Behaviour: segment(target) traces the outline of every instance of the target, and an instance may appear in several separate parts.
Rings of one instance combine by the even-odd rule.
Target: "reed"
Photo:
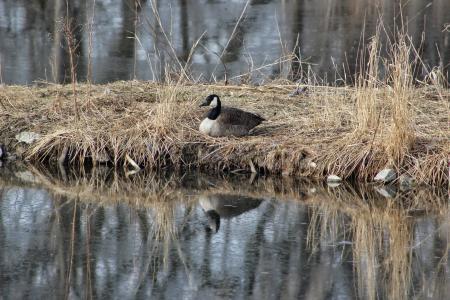
[[[412,121],[412,111],[410,106],[412,94],[415,92],[413,88],[413,65],[414,61],[411,61],[412,50],[413,46],[404,33],[397,33],[397,41],[391,46],[391,61],[387,67],[389,68],[389,82],[393,92],[389,96],[391,108],[392,121],[391,121],[389,137],[387,140],[387,149],[391,159],[398,163],[406,156],[414,141],[414,131]]]
[[[355,83],[356,89],[355,95],[356,99],[356,112],[355,129],[357,134],[365,134],[369,133],[374,134],[379,121],[378,117],[381,112],[378,112],[377,108],[378,98],[378,87],[382,86],[379,73],[380,59],[381,27],[380,23],[376,29],[375,35],[373,36],[368,44],[367,49],[363,49],[360,54],[359,63],[359,71],[356,75]]]
[[[77,98],[76,89],[77,78],[76,65],[76,51],[79,46],[78,42],[75,37],[75,32],[77,29],[73,19],[69,15],[69,5],[67,0],[66,3],[66,16],[63,22],[63,28],[62,28],[66,42],[68,54],[69,54],[70,70],[72,90],[74,110],[75,116],[78,122],[80,118],[80,115]]]

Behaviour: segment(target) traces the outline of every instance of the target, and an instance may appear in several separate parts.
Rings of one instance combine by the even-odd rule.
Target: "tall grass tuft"
[[[381,43],[380,40],[380,25],[378,25],[375,34],[371,39],[367,49],[367,63],[366,60],[366,54],[364,50],[362,51],[359,64],[360,68],[359,72],[356,76],[356,90],[355,94],[356,100],[356,116],[355,129],[357,133],[364,133],[371,132],[377,127],[377,112],[376,108],[377,98],[377,88],[380,84],[379,76],[380,52]]]
[[[387,65],[388,75],[388,82],[392,88],[392,92],[389,96],[392,121],[390,128],[389,136],[387,140],[387,149],[390,156],[394,163],[400,164],[403,159],[408,152],[413,143],[415,138],[412,121],[412,110],[410,107],[410,100],[414,92],[413,83],[413,63],[411,59],[413,52],[413,46],[405,33],[397,32],[397,41],[390,46],[390,61]]]

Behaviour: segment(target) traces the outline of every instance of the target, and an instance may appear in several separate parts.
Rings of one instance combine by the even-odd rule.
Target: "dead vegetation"
[[[115,166],[123,166],[126,154],[144,168],[160,169],[165,167],[184,168],[196,168],[237,172],[250,170],[252,165],[259,171],[276,174],[322,177],[331,173],[344,177],[370,181],[378,170],[391,163],[401,173],[407,173],[421,182],[443,185],[447,182],[447,158],[449,146],[449,90],[440,89],[439,94],[434,86],[415,88],[408,101],[415,139],[407,143],[407,151],[400,153],[401,159],[392,160],[392,143],[390,97],[396,97],[389,87],[376,89],[379,119],[378,130],[355,134],[356,121],[354,96],[357,88],[346,87],[342,88],[310,86],[307,94],[294,97],[287,96],[295,86],[282,82],[257,87],[251,86],[236,86],[188,84],[183,85],[130,81],[89,87],[83,84],[76,85],[79,99],[87,98],[90,91],[90,106],[80,106],[80,121],[66,111],[71,111],[71,87],[60,85],[47,85],[35,87],[7,86],[0,90],[1,101],[3,106],[0,123],[2,140],[10,151],[16,150],[30,161],[56,161],[63,149],[68,148],[68,162],[74,164],[101,161],[100,157],[107,155]],[[203,111],[196,104],[211,92],[221,95],[226,105],[239,107],[261,114],[269,121],[258,127],[253,135],[245,138],[213,138],[201,135],[197,130]],[[41,133],[43,138],[24,150],[14,138],[15,134],[26,130]],[[55,107],[58,97],[62,107]]]

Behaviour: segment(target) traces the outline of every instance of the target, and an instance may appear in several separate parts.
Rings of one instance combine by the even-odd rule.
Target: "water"
[[[64,172],[55,176],[45,171],[34,169],[11,170],[3,168],[0,185],[0,299],[76,299],[83,298],[106,299],[350,299],[446,299],[450,298],[449,245],[450,214],[444,196],[435,191],[420,190],[412,194],[396,194],[392,199],[382,197],[371,187],[340,187],[333,189],[314,184],[286,179],[251,178],[245,175],[220,178],[196,174],[177,176],[136,175],[126,179],[107,169],[98,170],[80,177]]]
[[[423,32],[425,39],[420,51],[424,62],[429,67],[440,66],[447,70],[450,62],[450,26],[450,2],[446,0],[411,0],[402,2],[402,14],[399,9],[400,1],[342,0],[297,1],[275,0],[251,0],[239,25],[235,28],[246,2],[242,0],[185,0],[155,1],[161,20],[161,25],[155,20],[150,0],[141,0],[141,6],[137,11],[132,0],[112,1],[108,0],[70,1],[70,8],[66,9],[64,0],[0,0],[0,48],[1,82],[9,84],[30,84],[37,80],[67,82],[71,76],[64,36],[61,32],[62,21],[67,12],[75,21],[74,37],[78,43],[76,67],[79,80],[86,80],[90,69],[92,81],[98,83],[138,78],[144,80],[164,78],[164,65],[176,66],[179,70],[178,60],[183,66],[190,56],[191,47],[201,38],[189,61],[193,79],[207,80],[224,79],[226,66],[228,80],[251,70],[251,76],[234,78],[238,82],[244,79],[260,82],[285,75],[291,69],[296,75],[300,70],[314,78],[313,74],[329,83],[348,81],[355,72],[358,50],[364,28],[365,43],[374,33],[379,11],[383,14],[383,19],[388,32],[393,31],[394,24],[401,25],[401,15],[415,44],[419,46]],[[279,59],[292,51],[297,42],[299,47],[295,52],[302,60],[303,64],[287,61],[280,64]],[[227,42],[234,31],[234,38]],[[93,7],[95,12],[92,23]]]

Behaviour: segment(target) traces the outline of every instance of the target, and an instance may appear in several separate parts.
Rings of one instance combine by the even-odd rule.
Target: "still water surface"
[[[197,174],[180,177],[161,178],[144,176],[136,179],[120,179],[112,175],[72,178],[66,175],[54,177],[36,170],[8,171],[3,168],[0,184],[0,299],[149,299],[408,299],[450,299],[450,264],[448,260],[450,241],[450,214],[446,200],[432,191],[418,191],[413,195],[395,195],[390,199],[382,197],[371,188],[340,187],[333,189],[307,183],[266,179],[253,179],[243,176],[228,178],[203,177]],[[422,209],[424,202],[428,207],[428,213]]]
[[[428,68],[439,66],[447,70],[450,63],[450,0],[373,1],[369,0],[251,0],[246,7],[246,0],[172,0],[168,1],[100,0],[71,0],[67,9],[65,0],[0,0],[0,49],[1,81],[8,84],[30,84],[37,80],[64,82],[70,78],[68,53],[62,29],[62,21],[67,15],[74,20],[74,38],[78,41],[76,65],[79,80],[84,80],[89,76],[96,84],[118,80],[140,79],[144,80],[164,78],[166,65],[172,66],[179,74],[179,67],[187,62],[193,78],[207,81],[224,78],[226,65],[228,79],[252,71],[251,76],[235,78],[238,83],[241,79],[262,81],[285,76],[290,70],[298,79],[301,74],[330,83],[348,81],[355,74],[358,50],[373,36],[380,13],[388,35],[404,24]],[[294,52],[303,62],[287,61],[280,63],[295,47]],[[159,14],[160,23],[155,16],[155,11]],[[427,71],[419,69],[417,75]],[[192,45],[198,46],[191,52]]]

